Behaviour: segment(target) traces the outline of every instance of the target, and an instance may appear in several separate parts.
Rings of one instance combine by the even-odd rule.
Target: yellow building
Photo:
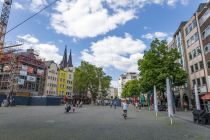
[[[67,91],[67,71],[61,69],[59,70],[58,71],[58,80],[57,78],[58,82],[58,96],[62,96],[66,95]]]

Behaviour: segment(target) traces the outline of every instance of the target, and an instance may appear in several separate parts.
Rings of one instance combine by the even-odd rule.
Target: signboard
[[[37,69],[37,75],[42,76],[44,75],[44,70],[40,69]]]
[[[7,65],[6,64],[3,68],[4,73],[5,72],[9,72],[11,70],[11,66]]]
[[[18,81],[19,86],[20,85],[24,85],[24,81],[26,80],[22,79],[19,78]]]
[[[22,66],[22,70],[27,71],[28,67],[29,66],[23,65]]]
[[[27,76],[27,71],[25,71],[21,70],[20,73],[21,76]]]
[[[34,73],[33,72],[33,68],[29,66],[28,65],[27,72],[30,74]]]
[[[206,86],[202,86],[199,88],[201,93],[203,93],[207,92],[207,90]]]
[[[36,81],[36,77],[32,76],[27,76],[27,81],[35,82]]]

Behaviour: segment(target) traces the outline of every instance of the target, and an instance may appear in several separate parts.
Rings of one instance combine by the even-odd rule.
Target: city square
[[[210,140],[210,0],[20,0],[0,0],[1,11],[0,16],[0,140],[123,140]]]
[[[0,108],[0,119],[1,117],[0,126],[0,140],[13,140],[17,139],[24,140],[32,139],[30,140],[47,140],[45,139],[55,140],[59,139],[66,140],[68,139],[73,140],[94,140],[92,139],[101,140],[132,140],[136,139],[147,140],[178,140],[206,140],[210,139],[210,128],[203,126],[195,124],[192,122],[181,119],[174,117],[174,125],[171,125],[166,113],[162,112],[159,113],[158,117],[155,117],[155,113],[148,111],[146,107],[145,110],[138,111],[132,106],[129,107],[127,120],[124,120],[122,116],[122,108],[118,107],[117,109],[111,108],[108,106],[101,106],[89,105],[82,108],[77,109],[75,113],[64,113],[64,106],[33,106],[35,107],[20,106],[8,108]]]

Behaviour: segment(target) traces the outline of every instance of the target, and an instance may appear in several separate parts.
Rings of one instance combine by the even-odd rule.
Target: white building
[[[58,72],[58,68],[57,64],[53,61],[46,61],[45,63],[47,67],[46,71],[45,84],[44,91],[44,95],[57,95],[57,80]]]
[[[67,71],[67,85],[66,83],[67,86],[66,95],[72,96],[73,94],[73,79],[75,68],[73,67],[68,67],[63,70]]]
[[[129,72],[122,74],[119,79],[118,82],[119,83],[118,88],[118,97],[121,98],[122,91],[126,83],[131,80],[133,80],[137,79],[135,80],[139,79],[139,75],[137,73],[133,72]]]
[[[118,89],[113,87],[110,87],[108,90],[108,98],[112,98],[110,97],[116,98],[114,97],[118,96]]]

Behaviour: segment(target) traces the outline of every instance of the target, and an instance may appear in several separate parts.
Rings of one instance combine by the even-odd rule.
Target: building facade
[[[181,55],[181,59],[177,60],[182,66],[184,70],[188,73],[188,81],[186,85],[185,86],[188,91],[185,90],[184,93],[186,92],[188,96],[189,100],[189,105],[192,98],[193,100],[194,88],[195,84],[197,85],[199,92],[200,95],[202,95],[210,92],[210,37],[210,4],[209,2],[207,3],[201,3],[196,11],[188,21],[182,22],[181,23],[177,30],[174,34],[173,39],[169,44],[169,48],[177,48],[178,51]]]
[[[129,72],[122,74],[119,79],[118,82],[118,97],[121,98],[122,91],[126,83],[131,80],[135,80],[139,79],[139,75],[137,73],[133,72]]]
[[[197,85],[200,92],[200,94],[205,94],[205,93],[210,91],[210,82],[208,78],[210,73],[208,73],[208,62],[210,59],[209,55],[210,56],[206,50],[206,46],[207,46],[209,42],[208,40],[210,32],[210,28],[209,27],[210,21],[209,16],[210,18],[210,13],[208,14],[209,9],[210,7],[209,3],[201,3],[198,8],[197,10],[191,18],[186,24],[184,28],[185,41],[186,45],[186,52],[188,64],[188,71],[190,82],[190,86],[192,93],[193,91],[195,83]]]
[[[113,87],[110,87],[107,92],[108,93],[107,97],[111,99],[112,98],[114,98],[118,96],[118,89]]]
[[[33,49],[29,49],[25,52],[17,53],[9,53],[1,58],[0,65],[0,94],[4,94],[9,95],[12,91],[12,97],[13,95],[22,96],[34,96],[43,95],[45,78],[44,76],[45,64],[43,60],[39,58],[37,54],[36,55]]]
[[[58,91],[57,94],[59,95],[57,96],[62,96],[66,95],[67,89],[67,72],[65,70],[59,69],[58,72],[58,80],[57,78],[58,82],[58,89],[57,87]]]
[[[185,39],[184,28],[187,23],[186,21],[182,22],[181,22],[176,32],[174,33],[172,41],[169,44],[169,49],[174,48],[179,52],[180,56],[181,56],[179,60],[175,61],[180,64],[184,71],[185,70],[188,74],[188,62],[186,52],[186,44]],[[176,106],[179,107],[183,108],[183,105],[184,101],[190,102],[188,103],[191,104],[191,90],[189,90],[190,86],[190,79],[189,77],[185,85],[177,87],[176,87],[173,89],[175,97]]]
[[[53,61],[47,61],[45,62],[46,68],[45,80],[44,95],[49,96],[56,96],[58,92],[58,85],[57,87],[58,83],[57,79],[58,77],[58,68],[57,64]]]
[[[71,49],[70,51],[68,61],[67,58],[67,49],[65,48],[64,52],[63,59],[60,64],[59,66],[58,75],[58,95],[61,96],[67,95],[72,97],[73,95],[73,81],[75,67],[74,69],[72,62],[72,58]]]

